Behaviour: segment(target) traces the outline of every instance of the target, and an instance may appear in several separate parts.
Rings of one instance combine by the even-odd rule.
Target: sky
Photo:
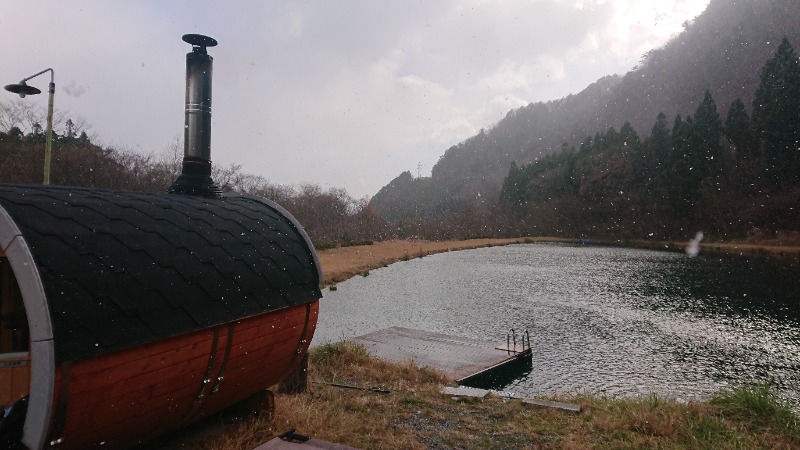
[[[272,183],[298,185],[304,182],[345,189],[355,198],[371,196],[403,171],[426,177],[447,148],[498,122],[509,110],[534,102],[552,100],[576,93],[603,76],[630,72],[648,50],[660,47],[682,30],[682,24],[703,12],[709,0],[564,0],[308,1],[288,2],[238,1],[24,1],[5,4],[0,19],[0,85],[11,84],[50,66],[55,70],[55,109],[87,121],[92,140],[105,146],[155,154],[167,152],[183,134],[185,82],[185,55],[192,47],[181,40],[182,34],[197,33],[215,38],[220,44],[207,50],[214,59],[212,115],[212,163],[241,165],[244,172],[263,176]],[[28,81],[46,93],[48,74]],[[46,94],[23,99],[46,108]],[[18,101],[14,95],[0,90],[0,102]]]

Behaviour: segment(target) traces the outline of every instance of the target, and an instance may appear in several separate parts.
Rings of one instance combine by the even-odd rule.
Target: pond
[[[504,389],[526,395],[589,394],[628,396],[656,394],[682,400],[703,399],[722,388],[747,383],[768,381],[797,409],[800,387],[800,275],[797,264],[758,257],[688,257],[683,254],[648,250],[560,244],[528,244],[445,253],[395,264],[339,284],[336,291],[325,290],[313,346],[394,326],[399,326],[505,343],[510,330],[530,332],[533,350],[533,366],[511,381]]]

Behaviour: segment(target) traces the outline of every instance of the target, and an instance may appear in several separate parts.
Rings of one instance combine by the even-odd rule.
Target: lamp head
[[[190,44],[194,47],[200,47],[204,52],[206,47],[213,47],[217,45],[217,41],[210,37],[198,34],[185,34],[182,38],[183,41]]]
[[[13,84],[7,85],[3,88],[10,92],[17,94],[23,99],[26,95],[34,95],[42,92],[37,88],[32,86],[28,86],[24,80],[17,84]]]

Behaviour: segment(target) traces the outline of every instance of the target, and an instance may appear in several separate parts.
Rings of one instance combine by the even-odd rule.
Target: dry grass
[[[741,241],[727,242],[704,242],[700,244],[701,254],[706,255],[753,255],[797,258],[800,254],[800,242],[793,241],[789,244],[777,243],[771,240],[760,242]],[[631,247],[666,251],[683,252],[688,244],[687,242],[648,241],[636,240],[634,241],[600,241],[601,245]]]
[[[308,374],[313,382],[305,394],[276,396],[276,412],[273,418],[258,418],[242,424],[228,427],[224,432],[201,443],[195,442],[169,447],[226,450],[251,449],[291,428],[317,438],[365,449],[490,449],[513,448],[572,449],[638,448],[721,448],[799,448],[800,440],[797,417],[776,402],[765,387],[735,390],[720,394],[711,402],[683,404],[655,397],[632,399],[612,399],[585,396],[559,399],[581,404],[584,411],[574,415],[555,410],[525,406],[521,402],[493,397],[477,400],[455,400],[438,393],[447,380],[442,374],[408,364],[393,364],[369,358],[362,347],[339,343],[325,345],[313,350]],[[329,386],[320,381],[391,389],[388,394]]]
[[[510,238],[508,239],[477,239],[458,241],[393,240],[358,246],[332,248],[318,251],[318,256],[323,270],[324,282],[326,286],[340,282],[360,274],[364,274],[371,270],[383,267],[394,262],[418,258],[437,253],[459,250],[523,243],[560,241],[565,242],[569,240],[550,238]]]
[[[713,243],[701,244],[701,251],[707,251],[713,253],[717,253],[737,255],[760,255],[783,256],[796,256],[800,255],[800,244],[794,243],[791,245],[778,245],[761,243],[757,244],[744,242],[746,243],[733,242],[735,243]]]

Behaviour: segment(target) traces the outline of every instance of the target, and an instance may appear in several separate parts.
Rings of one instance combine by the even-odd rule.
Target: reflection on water
[[[325,290],[314,344],[338,340],[392,326],[401,326],[505,343],[508,330],[529,330],[534,351],[532,369],[510,383],[505,389],[531,395],[586,393],[614,395],[639,395],[655,393],[679,399],[704,398],[723,387],[750,382],[771,381],[796,407],[800,402],[800,269],[790,264],[755,258],[689,258],[682,254],[630,249],[544,244],[499,247],[442,254],[401,263],[340,283],[337,292]]]

